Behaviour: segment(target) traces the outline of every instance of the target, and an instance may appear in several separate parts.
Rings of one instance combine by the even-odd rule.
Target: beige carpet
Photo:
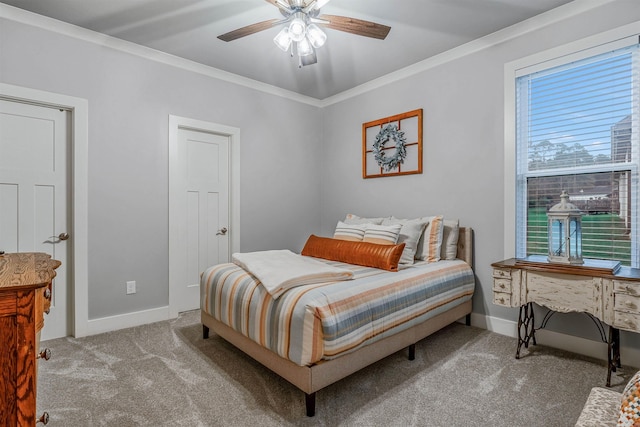
[[[51,418],[49,426],[366,426],[573,426],[592,386],[604,386],[606,363],[539,346],[525,351],[523,359],[515,360],[515,339],[460,324],[454,324],[418,343],[415,361],[408,361],[405,351],[399,352],[317,393],[316,417],[305,417],[304,394],[214,334],[203,341],[198,312],[189,312],[178,319],[80,339],[64,338],[43,343],[53,352],[52,360],[40,362],[38,382],[38,413],[47,410]],[[635,370],[628,368],[613,376],[614,389],[621,390]]]

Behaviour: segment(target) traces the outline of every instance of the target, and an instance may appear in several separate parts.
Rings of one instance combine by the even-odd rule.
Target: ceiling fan
[[[372,38],[385,39],[391,28],[384,25],[372,22],[348,17],[331,15],[320,15],[320,8],[327,4],[330,0],[265,0],[278,8],[285,19],[271,19],[246,26],[218,36],[219,39],[227,42],[268,29],[281,24],[286,24],[274,39],[274,43],[285,52],[290,51],[292,56],[297,53],[300,67],[317,63],[316,49],[324,45],[327,37],[319,26]]]

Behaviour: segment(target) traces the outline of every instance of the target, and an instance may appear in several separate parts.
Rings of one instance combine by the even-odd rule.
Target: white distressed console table
[[[520,358],[520,350],[523,344],[527,349],[530,341],[536,345],[533,303],[551,309],[538,329],[545,327],[551,312],[581,312],[590,315],[599,327],[604,342],[608,342],[608,369],[606,386],[610,386],[611,372],[620,366],[620,330],[640,333],[640,269],[620,267],[619,263],[611,261],[586,259],[583,265],[570,265],[550,263],[542,256],[531,256],[524,259],[509,259],[492,264],[493,270],[493,302],[498,305],[509,307],[520,307],[518,323],[518,342],[516,358]],[[607,338],[600,321],[609,326],[609,333]]]

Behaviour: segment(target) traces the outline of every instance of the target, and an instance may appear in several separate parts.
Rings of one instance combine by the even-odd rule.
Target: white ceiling
[[[277,8],[264,0],[1,0],[7,4],[161,51],[294,92],[321,100],[426,59],[570,2],[568,0],[331,0],[320,13],[353,17],[388,25],[392,29],[384,41],[327,29],[328,41],[317,51],[318,63],[301,68],[297,67],[297,60],[278,49],[272,41],[280,27],[276,27],[230,42],[222,42],[216,36],[253,23],[282,17]]]

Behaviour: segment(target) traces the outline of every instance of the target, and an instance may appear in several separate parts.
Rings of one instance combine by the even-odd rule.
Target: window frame
[[[595,35],[564,45],[522,58],[505,64],[504,69],[504,243],[504,258],[516,257],[517,251],[517,210],[524,201],[518,200],[517,187],[517,162],[516,152],[517,148],[516,81],[520,76],[556,67],[640,42],[640,21],[619,28]],[[639,227],[632,227],[632,265],[637,268],[640,261],[638,251]],[[636,210],[640,196],[636,191],[634,202]],[[608,166],[605,170],[612,170]]]

